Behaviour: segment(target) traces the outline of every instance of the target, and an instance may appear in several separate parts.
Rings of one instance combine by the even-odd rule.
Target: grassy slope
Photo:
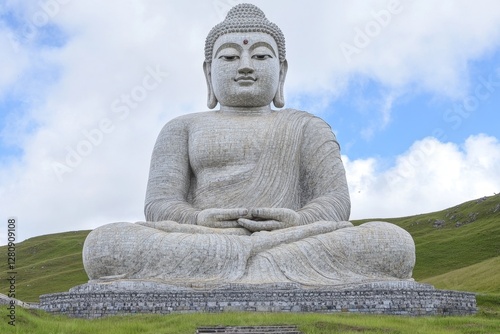
[[[473,291],[500,294],[497,274],[500,270],[500,194],[478,201],[474,200],[443,211],[415,216],[383,220],[397,224],[410,232],[415,240],[417,252],[417,261],[414,273],[415,280],[433,283],[439,288],[472,290]],[[89,231],[79,231],[37,237],[26,240],[17,246],[17,297],[22,300],[36,302],[40,294],[67,291],[70,287],[87,282],[87,277],[82,267],[81,252],[84,240]],[[459,227],[454,226],[458,220],[463,223],[475,215],[475,220]],[[6,275],[5,266],[1,266],[0,281],[5,282]],[[433,227],[435,220],[445,220],[444,226],[440,228]],[[0,287],[0,293],[6,293],[7,287],[2,283]],[[6,246],[0,248],[0,254],[6,254]],[[355,224],[362,223],[358,220]]]
[[[18,244],[16,248],[16,269],[17,273],[16,278],[16,297],[22,301],[38,302],[38,296],[41,294],[66,291],[73,286],[87,282],[88,278],[83,268],[82,261],[82,251],[83,243],[89,231],[80,231],[46,235],[28,239]],[[7,275],[3,265],[0,274],[0,281],[4,282]],[[6,294],[7,287],[2,283],[0,292]],[[6,247],[0,247],[0,254],[6,254]]]
[[[429,283],[442,289],[449,289],[465,291],[471,291],[482,292],[490,294],[496,294],[500,295],[500,256],[499,256],[473,265],[455,270],[436,276],[424,279],[422,282]]]

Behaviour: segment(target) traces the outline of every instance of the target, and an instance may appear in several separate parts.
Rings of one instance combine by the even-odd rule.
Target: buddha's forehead
[[[217,39],[214,45],[214,53],[222,46],[226,44],[228,45],[235,44],[239,45],[243,47],[250,47],[257,43],[270,46],[277,55],[278,53],[278,47],[276,42],[272,36],[266,33],[262,32],[245,32],[243,33],[239,32],[237,33],[230,33],[222,35]]]

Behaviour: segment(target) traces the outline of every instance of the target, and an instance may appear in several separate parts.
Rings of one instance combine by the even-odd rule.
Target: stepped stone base
[[[476,301],[474,293],[442,290],[438,290],[429,285],[408,281],[373,282],[355,285],[314,288],[306,288],[293,284],[280,284],[252,286],[235,284],[219,286],[179,287],[152,281],[121,280],[110,282],[94,281],[72,288],[69,292],[50,294],[40,296],[40,308],[51,313],[83,318],[96,318],[106,316],[139,313],[157,313],[162,314],[196,312],[253,311],[264,312],[312,312],[325,313],[346,312],[418,316],[422,315],[470,315],[476,313]]]
[[[220,327],[202,327],[197,329],[196,334],[211,334],[215,333],[226,334],[304,334],[298,330],[296,326],[253,326],[249,327],[245,326],[228,326],[224,327],[218,326]]]

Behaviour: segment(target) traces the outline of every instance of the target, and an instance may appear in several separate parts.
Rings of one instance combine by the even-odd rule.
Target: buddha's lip
[[[233,80],[237,81],[246,80],[256,81],[257,79],[251,76],[240,76],[238,77],[237,77]]]

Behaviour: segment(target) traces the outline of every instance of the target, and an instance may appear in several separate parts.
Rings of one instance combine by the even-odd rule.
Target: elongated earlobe
[[[285,103],[284,98],[284,84],[288,67],[287,60],[283,60],[285,61],[281,62],[280,69],[280,75],[278,88],[275,96],[273,100],[273,103],[276,108],[280,108],[284,107]]]
[[[211,78],[211,63],[206,61],[205,61],[203,65],[203,67],[206,79],[208,92],[207,105],[209,109],[214,109],[217,105],[218,102],[216,97],[214,93]]]

